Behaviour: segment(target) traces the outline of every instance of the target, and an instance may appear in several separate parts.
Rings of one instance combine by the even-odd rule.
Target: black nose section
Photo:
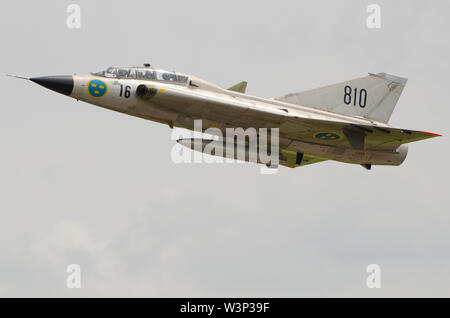
[[[30,78],[30,80],[44,87],[62,94],[69,95],[71,94],[74,86],[73,76],[46,76],[42,77],[38,77]]]

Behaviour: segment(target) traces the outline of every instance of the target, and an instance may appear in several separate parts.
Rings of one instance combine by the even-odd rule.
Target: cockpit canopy
[[[173,82],[182,84],[187,83],[188,77],[183,75],[172,72],[160,70],[156,70],[152,68],[146,67],[110,67],[106,69],[106,70],[94,73],[92,74],[99,76],[111,78],[131,79],[152,80]]]

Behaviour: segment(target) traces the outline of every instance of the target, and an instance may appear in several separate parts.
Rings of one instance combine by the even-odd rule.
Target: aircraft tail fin
[[[289,94],[275,98],[277,100],[346,115],[363,117],[385,123],[387,123],[406,84],[408,79],[384,73],[380,73],[374,74],[370,73],[367,76],[335,84],[302,92]]]

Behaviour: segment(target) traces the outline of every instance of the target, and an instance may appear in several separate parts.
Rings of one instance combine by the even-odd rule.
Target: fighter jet
[[[366,76],[323,87],[301,92],[297,92],[273,98],[261,98],[246,94],[247,81],[241,82],[227,89],[218,86],[194,76],[181,73],[156,69],[147,64],[141,67],[110,67],[105,70],[85,75],[53,76],[26,78],[46,88],[82,101],[112,110],[153,121],[166,124],[171,127],[180,127],[193,130],[195,120],[202,119],[203,129],[214,126],[225,134],[226,128],[277,128],[279,133],[279,164],[292,168],[328,160],[361,165],[367,169],[374,165],[400,165],[407,157],[408,143],[441,135],[428,132],[395,128],[388,125],[388,121],[408,79],[384,73],[370,73]],[[194,140],[182,139],[179,143],[193,149]]]

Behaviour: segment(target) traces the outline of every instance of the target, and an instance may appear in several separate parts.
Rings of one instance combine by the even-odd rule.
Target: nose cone
[[[30,80],[44,87],[62,94],[67,95],[71,95],[74,85],[73,76],[46,76],[42,77],[38,77],[30,78]]]

